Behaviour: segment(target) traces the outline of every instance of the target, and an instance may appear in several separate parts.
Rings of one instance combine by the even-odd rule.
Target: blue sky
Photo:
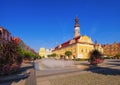
[[[91,37],[93,41],[97,40],[99,43],[103,44],[116,42],[120,42],[120,1],[118,0],[0,0],[0,25],[9,30],[12,36],[17,36],[21,38],[26,44],[33,48],[37,51],[42,47],[48,48],[52,48],[59,44],[72,38],[73,38],[74,34],[73,35],[74,27],[74,20],[77,15],[79,18],[79,23],[81,27],[80,31],[82,35],[87,35]]]

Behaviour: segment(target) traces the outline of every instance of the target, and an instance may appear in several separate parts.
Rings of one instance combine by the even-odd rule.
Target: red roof
[[[76,37],[63,43],[62,42],[61,47],[64,47],[69,46],[71,40],[75,40],[75,43],[77,43],[77,42],[80,37],[79,35],[78,37]],[[59,49],[59,44],[56,48],[55,46],[55,50],[58,49]]]
[[[16,37],[12,37],[12,39],[15,43],[20,44],[20,40],[21,42],[20,38]]]
[[[70,40],[66,42],[60,45],[63,47],[68,46],[70,42]]]
[[[72,39],[76,40],[74,41],[77,42],[78,40],[81,36],[78,36]]]

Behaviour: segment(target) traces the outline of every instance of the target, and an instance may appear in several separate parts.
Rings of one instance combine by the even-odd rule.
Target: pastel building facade
[[[31,48],[24,43],[19,37],[15,37],[11,36],[11,33],[6,29],[1,26],[0,27],[0,45],[2,43],[6,43],[10,41],[13,41],[21,47],[21,49],[35,53],[37,52],[33,51],[35,50]]]
[[[39,52],[39,56],[44,57],[46,57],[46,49],[44,48],[40,48]]]
[[[66,57],[65,54],[66,51],[71,51],[72,53],[72,55],[70,57],[71,59],[76,58],[85,59],[89,59],[90,52],[95,49],[96,49],[102,52],[103,54],[103,48],[101,47],[102,46],[96,43],[94,44],[90,37],[89,37],[85,35],[81,35],[80,32],[80,26],[78,21],[79,21],[78,17],[77,16],[75,20],[74,33],[74,37],[72,39],[65,42],[59,45],[54,48],[53,53],[56,53],[59,58],[62,56],[63,58],[63,56]]]
[[[111,57],[116,55],[119,54],[120,54],[120,43],[116,43],[116,42],[112,44],[108,44],[102,45],[104,51],[104,55],[107,56],[111,56]]]
[[[11,36],[9,31],[5,29],[1,26],[0,27],[0,43],[5,43],[3,42],[11,41]]]
[[[50,56],[52,54],[52,50],[54,49],[50,49],[40,48],[39,52],[39,56],[47,58],[49,54]]]

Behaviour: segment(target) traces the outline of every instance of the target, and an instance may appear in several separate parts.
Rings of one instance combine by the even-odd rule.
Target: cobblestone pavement
[[[24,71],[23,70],[23,74],[24,72],[29,74],[29,77],[20,79],[17,80],[17,79],[11,81],[7,81],[3,83],[0,82],[0,85],[37,85],[35,84],[40,85],[120,85],[120,58],[119,60],[115,59],[108,59],[110,60],[105,60],[104,63],[101,64],[97,66],[93,66],[89,65],[88,61],[78,61],[74,63],[76,64],[75,66],[60,68],[51,69],[49,70],[35,71],[32,64],[27,65],[27,64],[22,65],[26,67],[28,67],[23,69]],[[4,79],[4,77],[0,77],[0,79]],[[15,74],[15,76],[11,76],[12,78],[16,76]]]
[[[37,72],[38,76],[37,74],[37,85],[120,85],[120,79],[119,81],[120,75],[120,60],[112,59],[109,60],[105,60],[104,63],[97,66],[92,66],[88,65],[87,61],[82,61],[76,62],[78,66],[81,65],[86,66],[90,66],[90,68],[85,69],[85,72],[84,70],[80,70],[80,68],[76,70],[69,71],[68,69],[67,72],[64,72],[63,72],[59,74],[59,71],[56,75],[56,71],[54,76],[54,74],[49,75],[49,71],[48,70],[47,75],[39,75],[40,72]],[[77,68],[73,68],[71,69],[75,69]],[[65,70],[67,69],[65,69],[63,70],[67,71]],[[54,71],[52,72],[54,73]]]
[[[7,76],[0,76],[0,85],[36,85],[36,81],[35,72],[33,66],[33,64],[32,63],[28,63],[28,64],[23,63],[21,68],[19,72],[18,73]]]
[[[87,72],[86,73],[77,75],[69,76],[60,78],[52,79],[49,80],[51,85],[120,85],[120,75],[106,75],[97,73]],[[105,69],[104,71],[106,71]]]

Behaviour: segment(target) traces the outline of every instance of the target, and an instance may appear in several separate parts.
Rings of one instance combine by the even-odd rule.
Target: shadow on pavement
[[[110,62],[116,62],[120,63],[120,59],[115,60],[117,61],[113,60],[109,61]]]
[[[21,67],[21,69],[17,72],[13,74],[4,76],[0,76],[0,85],[11,85],[13,81],[14,82],[20,82],[18,81],[23,80],[29,77],[30,76],[30,72],[26,70],[32,69],[30,68],[33,68],[33,66],[24,66],[26,67]]]
[[[96,73],[106,75],[120,75],[120,69],[116,69],[103,67],[96,67],[98,66],[94,67],[94,69],[90,69],[93,67],[91,67],[88,69],[86,70],[91,72],[93,73]]]
[[[120,64],[118,63],[109,63],[105,65],[109,65],[120,66]],[[119,66],[119,68],[120,68],[120,67]]]

